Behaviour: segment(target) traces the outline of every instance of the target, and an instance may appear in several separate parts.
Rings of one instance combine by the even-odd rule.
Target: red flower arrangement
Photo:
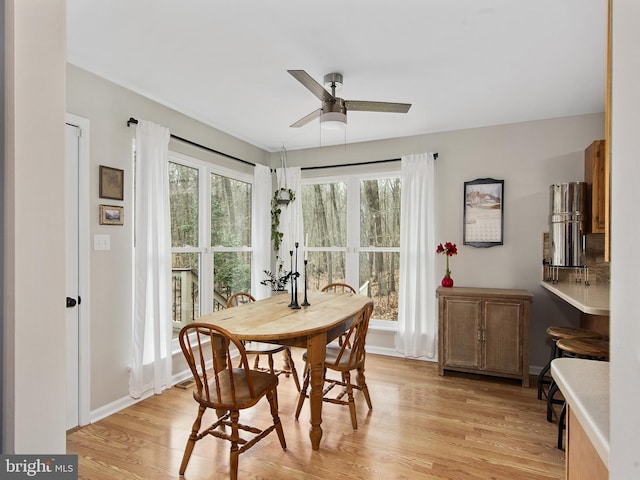
[[[436,252],[437,254],[442,253],[446,256],[446,265],[445,276],[442,280],[441,284],[445,287],[453,287],[453,281],[450,276],[451,272],[449,266],[449,257],[457,254],[457,245],[450,242],[445,242],[444,245],[441,242],[437,247]]]

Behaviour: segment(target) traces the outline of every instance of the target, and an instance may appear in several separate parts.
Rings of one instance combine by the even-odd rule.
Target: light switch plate
[[[97,235],[94,235],[94,250],[110,250],[110,235],[99,234],[95,234]]]

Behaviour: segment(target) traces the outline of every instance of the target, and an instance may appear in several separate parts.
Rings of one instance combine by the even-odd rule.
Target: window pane
[[[251,184],[219,175],[211,174],[211,246],[251,246]]]
[[[221,308],[225,308],[227,299],[232,294],[238,292],[244,292],[251,293],[251,252],[223,252],[221,253],[214,253],[213,259],[214,263],[214,310]]]
[[[346,252],[309,252],[308,257],[308,264],[307,268],[308,282],[307,286],[310,291],[319,291],[327,284],[336,282],[345,283],[346,274],[345,270]],[[302,271],[301,276],[298,280],[298,291],[301,292],[304,288],[304,277]]]
[[[390,320],[397,321],[398,313],[398,291],[399,269],[399,252],[360,252],[360,283],[363,290],[362,294],[366,294],[374,300],[374,305],[373,318],[385,320]]]
[[[172,299],[173,337],[176,337],[181,328],[189,323],[193,322],[199,315],[199,260],[200,254],[196,253],[174,253],[172,256],[172,290],[171,288]]]
[[[344,182],[337,183],[302,185],[303,216],[305,235],[308,235],[308,247],[346,246],[346,231],[347,187]]]
[[[198,246],[198,211],[199,197],[198,180],[199,173],[197,169],[174,163],[169,161],[169,189],[170,203],[172,247]]]
[[[399,247],[400,229],[400,178],[391,179],[369,180],[361,181],[360,201],[361,205],[360,224],[361,247]]]

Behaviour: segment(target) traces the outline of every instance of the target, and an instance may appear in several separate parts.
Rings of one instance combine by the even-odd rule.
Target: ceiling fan
[[[326,87],[331,89],[331,93],[324,87],[317,82],[304,70],[288,70],[288,72],[317,97],[322,101],[322,106],[294,123],[289,127],[302,127],[320,116],[321,127],[332,129],[345,128],[347,121],[347,111],[354,111],[385,112],[392,113],[407,113],[412,104],[400,103],[367,101],[345,100],[336,96],[335,92],[343,83],[343,76],[339,73],[330,73],[324,76],[324,83]]]

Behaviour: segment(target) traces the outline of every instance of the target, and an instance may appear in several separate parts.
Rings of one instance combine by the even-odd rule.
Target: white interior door
[[[79,230],[78,221],[78,178],[80,130],[78,126],[65,124],[66,142],[66,189],[65,208],[66,230],[66,247],[65,251],[66,265],[66,352],[66,428],[70,429],[79,425],[79,331],[80,309],[78,304],[79,294],[79,258],[78,235]]]
[[[66,393],[67,399],[66,422],[67,430],[90,423],[90,411],[89,392],[90,384],[89,339],[89,259],[90,255],[89,236],[89,120],[68,113],[65,129],[66,141],[66,189],[65,202],[66,242],[65,257],[66,261],[65,288],[66,300]]]

